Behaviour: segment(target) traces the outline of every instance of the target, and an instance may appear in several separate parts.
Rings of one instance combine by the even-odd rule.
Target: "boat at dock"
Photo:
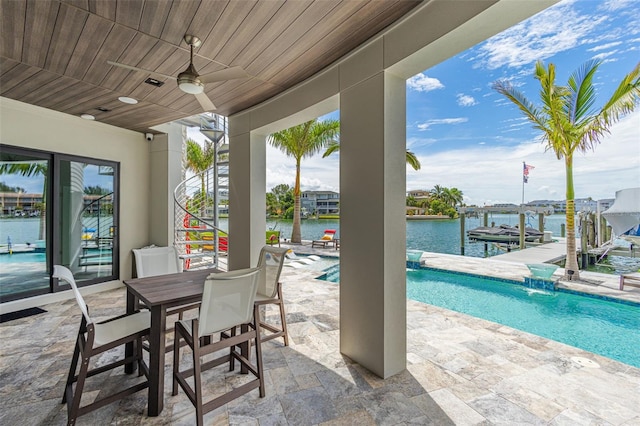
[[[470,241],[481,241],[503,243],[514,243],[519,241],[520,237],[520,228],[504,225],[490,227],[480,226],[467,231],[467,235]],[[525,227],[524,232],[525,242],[541,241],[544,237],[544,233],[534,228],[529,227]]]
[[[615,200],[613,204],[609,209],[602,213],[602,215],[612,227],[614,234],[636,245],[640,244],[640,187],[630,188],[617,191]]]

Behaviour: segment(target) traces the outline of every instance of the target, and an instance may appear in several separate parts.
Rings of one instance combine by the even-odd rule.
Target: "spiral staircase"
[[[228,200],[229,176],[228,145],[226,141],[226,118],[218,115],[214,114],[207,116],[200,116],[200,132],[211,142],[214,149],[214,165],[210,169],[186,179],[177,186],[174,192],[174,201],[175,233],[174,244],[184,262],[185,269],[194,269],[220,267],[220,258],[227,255],[228,241],[228,233],[219,227],[220,214],[228,213],[228,206],[221,204],[221,200]]]

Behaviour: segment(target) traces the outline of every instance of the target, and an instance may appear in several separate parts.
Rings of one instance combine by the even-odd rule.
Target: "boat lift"
[[[464,255],[465,245],[465,218],[467,215],[474,216],[481,214],[483,215],[483,226],[487,227],[489,213],[519,214],[519,227],[520,231],[519,240],[519,245],[520,249],[525,249],[525,229],[526,227],[525,218],[533,213],[538,215],[538,229],[544,233],[544,216],[553,214],[554,211],[552,207],[532,207],[528,206],[510,207],[496,207],[487,206],[483,207],[461,207],[458,209],[460,220],[460,247],[461,255]]]

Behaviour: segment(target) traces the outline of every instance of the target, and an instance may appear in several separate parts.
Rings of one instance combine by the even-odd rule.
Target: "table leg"
[[[149,340],[149,380],[148,413],[149,416],[157,416],[163,411],[164,381],[165,347],[166,313],[166,309],[162,306],[153,306],[151,309],[151,326]]]
[[[126,314],[133,314],[137,308],[138,302],[137,297],[127,290],[126,303]],[[135,343],[133,342],[128,342],[125,347],[125,357],[130,357],[134,355],[136,348],[134,347]],[[131,374],[135,372],[137,368],[137,362],[125,364],[125,374]]]

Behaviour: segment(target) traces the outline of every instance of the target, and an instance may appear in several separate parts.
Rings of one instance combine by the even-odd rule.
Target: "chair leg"
[[[175,396],[178,394],[178,384],[177,375],[179,371],[180,357],[180,338],[181,334],[178,330],[177,324],[174,330],[174,339],[173,362],[173,372],[172,391],[172,395]]]
[[[78,337],[76,341],[74,352],[64,391],[62,400],[62,404],[67,403],[67,390],[68,386],[73,385],[74,380],[80,353],[81,335],[81,331],[79,331]]]
[[[75,425],[75,423],[79,413],[81,399],[84,385],[88,371],[90,358],[83,355],[77,380],[75,392],[73,392],[73,383],[69,384],[71,387],[70,397],[72,394],[72,402],[67,401],[68,415],[68,419],[67,426]]]
[[[201,372],[202,374],[200,359],[200,339],[194,336],[194,344],[192,353],[193,355],[194,381],[194,385],[195,403],[197,426],[203,426],[203,414],[202,387]]]
[[[142,339],[141,337],[137,339],[136,338],[135,345],[136,355],[138,367],[138,377],[140,377],[144,374],[143,361],[143,350]]]
[[[240,347],[242,356],[246,358],[246,359],[250,359],[250,340],[246,340],[238,345]],[[240,374],[248,374],[249,370],[242,361],[240,364]],[[240,332],[245,334],[248,330],[249,325],[243,324],[239,327],[241,328]],[[257,314],[257,310],[254,304],[254,316],[256,312]],[[258,322],[254,317],[254,322]]]
[[[284,301],[282,293],[282,286],[279,282],[278,286],[278,290],[279,305],[281,320],[281,324],[283,333],[284,345],[289,346],[288,335],[286,320],[286,315],[284,305]]]
[[[232,356],[233,351],[233,347],[232,345],[229,349],[229,372],[234,371],[235,367],[235,357]],[[229,336],[232,337],[236,336],[237,327],[234,326],[234,327],[229,330]]]
[[[260,397],[264,397],[265,395],[264,375],[263,371],[262,354],[261,346],[260,329],[260,322],[257,318],[258,311],[258,307],[254,305],[254,326],[256,334],[255,341],[256,365],[258,373],[259,385],[259,393]]]

